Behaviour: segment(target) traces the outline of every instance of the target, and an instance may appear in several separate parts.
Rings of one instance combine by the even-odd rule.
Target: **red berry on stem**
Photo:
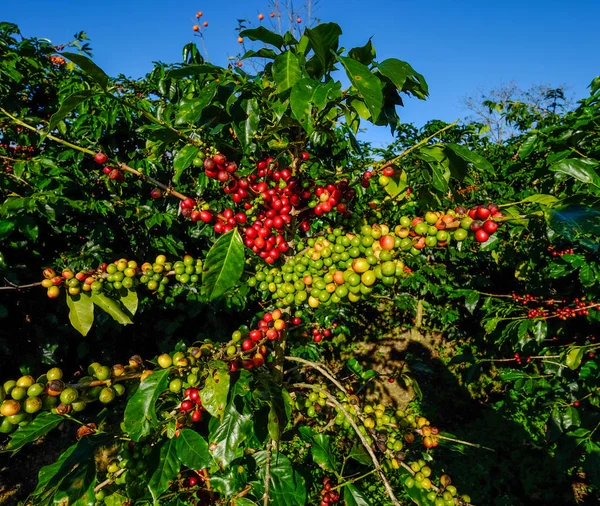
[[[108,159],[107,155],[104,154],[104,153],[98,152],[100,153],[96,153],[94,157],[95,162],[99,164],[105,164]]]

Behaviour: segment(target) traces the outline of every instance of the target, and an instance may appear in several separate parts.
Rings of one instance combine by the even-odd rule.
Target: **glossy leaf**
[[[237,137],[240,142],[245,149],[253,143],[260,120],[260,113],[258,103],[256,99],[251,99],[246,101],[245,109],[246,119],[241,123],[233,126]]]
[[[207,375],[204,386],[200,392],[203,407],[212,415],[222,420],[226,405],[230,384],[230,375],[226,364],[222,362],[215,363],[216,368],[212,369]]]
[[[242,415],[237,411],[233,402],[230,402],[225,411],[222,421],[209,436],[210,452],[215,461],[221,468],[225,468],[234,460],[243,454],[243,445],[253,428],[252,414]]]
[[[191,145],[187,145],[180,149],[177,153],[173,161],[173,168],[175,172],[173,179],[174,183],[179,183],[179,182],[184,170],[191,166],[192,162],[197,157],[200,152],[199,148],[195,146]]]
[[[156,426],[158,422],[156,414],[156,404],[158,397],[167,389],[169,370],[165,369],[163,370],[156,370],[149,376],[142,381],[134,394],[129,400],[125,409],[124,421],[126,429],[133,441],[138,441],[144,436],[148,435],[152,428]]]
[[[364,46],[360,47],[356,47],[352,49],[348,52],[348,56],[356,60],[365,65],[371,64],[376,57],[376,52],[375,48],[372,43],[372,39],[370,39]]]
[[[11,452],[14,454],[26,445],[34,442],[45,435],[56,427],[65,420],[64,417],[48,412],[41,412],[35,416],[32,422],[27,425],[18,428],[11,436],[10,440],[1,452]]]
[[[371,502],[366,498],[364,494],[355,484],[349,484],[343,487],[344,500],[346,506],[371,506]]]
[[[261,26],[260,27],[252,29],[243,30],[239,33],[240,37],[246,37],[253,41],[260,41],[273,46],[280,49],[284,46],[284,40],[282,36]]]
[[[179,108],[175,117],[175,124],[177,125],[194,124],[199,121],[205,108],[212,102],[218,90],[216,83],[212,83],[202,88],[202,91],[192,98],[186,98],[179,104]]]
[[[468,162],[472,163],[475,168],[481,171],[486,171],[492,174],[494,170],[492,165],[483,157],[477,153],[467,148],[467,147],[451,143],[445,145],[449,149],[462,159]]]
[[[296,55],[290,51],[286,51],[280,55],[278,55],[273,63],[273,78],[277,85],[276,92],[281,93],[293,87],[302,77],[299,61]]]
[[[289,459],[283,454],[276,452],[272,452],[270,466],[270,483],[269,494],[272,500],[273,504],[284,504],[287,506],[303,506],[306,504],[307,494],[305,480],[300,474],[295,472]],[[256,495],[260,497],[264,492],[264,485],[267,455],[267,451],[261,451],[252,455],[258,467],[258,475],[261,480],[256,486]]]
[[[98,84],[105,90],[107,89],[109,82],[109,78],[103,70],[99,67],[90,59],[84,55],[67,52],[62,52],[61,55],[75,63],[77,65]]]
[[[85,90],[83,91],[79,91],[72,94],[63,101],[58,111],[52,115],[48,124],[48,131],[51,131],[55,129],[59,122],[66,118],[70,113],[86,100],[92,96],[93,94],[91,90]]]
[[[0,240],[4,240],[5,239],[11,234],[15,227],[15,225],[14,221],[6,219],[0,219]]]
[[[91,299],[93,303],[113,318],[114,320],[123,325],[131,324],[133,323],[129,316],[123,311],[123,307],[115,300],[102,293],[91,291]]]
[[[202,281],[210,300],[214,300],[224,294],[230,289],[235,286],[242,274],[244,266],[244,246],[240,235],[236,228],[220,237],[213,245],[206,258],[205,267],[203,274]]]
[[[588,158],[580,158],[576,159],[565,159],[551,166],[549,170],[570,176],[584,183],[591,184],[600,189],[600,176],[597,171],[600,164],[598,161]]]
[[[378,77],[374,75],[368,67],[351,58],[345,57],[339,57],[340,60],[345,68],[348,77],[365,102],[375,121],[378,118],[381,112],[383,104],[383,84]]]
[[[132,316],[136,314],[138,307],[139,301],[138,292],[134,289],[122,289],[120,292],[121,297],[120,297],[119,301],[122,305],[128,312]]]
[[[202,436],[193,430],[187,429],[183,429],[175,440],[176,444],[177,455],[182,464],[193,470],[199,470],[209,466],[211,460],[211,456],[208,450],[208,445]]]
[[[389,58],[377,64],[378,70],[394,84],[398,90],[402,91],[409,92],[421,99],[425,99],[428,95],[428,87],[424,77],[418,73],[406,62],[393,58]]]
[[[82,292],[77,295],[71,295],[66,291],[67,306],[69,307],[69,319],[72,325],[78,332],[84,336],[86,336],[93,325],[94,319],[94,304],[91,296],[91,292]]]
[[[159,504],[159,498],[169,487],[171,483],[175,480],[180,469],[180,462],[177,453],[177,442],[173,439],[167,439],[160,448],[160,452],[157,464],[149,480],[147,485],[153,498],[154,504]]]
[[[396,168],[393,176],[389,178],[389,182],[384,188],[386,192],[391,198],[395,198],[403,192],[408,188],[408,177],[406,171]]]
[[[335,23],[321,23],[313,28],[306,28],[305,35],[309,42],[309,47],[313,49],[314,55],[307,63],[307,69],[312,77],[319,79],[326,73],[331,70],[332,66],[335,61],[335,52],[337,51],[339,43],[339,38],[342,33],[340,26]]]

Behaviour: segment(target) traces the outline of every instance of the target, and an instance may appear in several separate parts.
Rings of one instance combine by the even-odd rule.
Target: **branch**
[[[39,135],[76,150],[84,153],[93,157],[96,153],[91,150],[66,141],[43,131],[19,119],[12,115],[0,106],[0,111],[10,118],[14,122],[26,128],[35,132]],[[113,162],[123,171],[128,172],[145,181],[147,181],[161,188],[168,194],[170,194],[183,200],[187,198],[186,196],[149,176],[143,174],[137,170],[130,167],[126,163],[117,162],[113,160],[108,160]]]
[[[346,389],[324,365],[306,360],[298,357],[286,356],[285,359],[289,361],[300,363],[317,370],[327,378],[341,391],[348,396],[348,393]]]
[[[346,418],[351,425],[367,451],[383,484],[390,499],[395,506],[403,506],[396,497],[390,484],[386,477],[380,464],[376,456],[364,435],[360,431],[356,423],[352,417],[344,408],[338,400],[328,392],[314,385],[305,383],[297,383],[292,385],[293,387],[300,388],[304,388],[316,391],[326,396],[331,403],[335,405],[338,409]]]

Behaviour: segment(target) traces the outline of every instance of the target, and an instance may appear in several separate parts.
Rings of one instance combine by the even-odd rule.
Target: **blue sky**
[[[596,27],[600,16],[600,3],[596,0],[566,0],[440,1],[374,0],[370,2],[355,0],[320,0],[313,14],[320,19],[339,23],[343,29],[342,44],[348,48],[364,44],[372,35],[379,61],[392,56],[407,61],[428,80],[431,96],[427,103],[412,98],[400,112],[402,120],[420,125],[431,119],[453,120],[469,115],[461,103],[465,95],[514,81],[524,89],[534,84],[566,85],[573,98],[582,98],[590,81],[600,73],[600,30]],[[17,23],[26,36],[46,37],[56,44],[71,40],[72,34],[83,29],[90,36],[96,62],[111,75],[122,73],[132,77],[142,76],[152,68],[152,61],[176,62],[180,60],[181,46],[194,39],[192,29],[197,11],[203,11],[202,21],[210,22],[206,32],[206,46],[212,62],[223,64],[240,50],[235,29],[239,17],[258,23],[257,14],[270,12],[267,1],[240,0],[212,1],[103,0],[99,2],[76,0],[4,0],[0,20]],[[365,134],[367,139],[379,144],[392,139],[385,129],[375,128]],[[296,0],[295,5],[303,5],[302,0]],[[306,12],[299,12],[300,16],[306,19]]]

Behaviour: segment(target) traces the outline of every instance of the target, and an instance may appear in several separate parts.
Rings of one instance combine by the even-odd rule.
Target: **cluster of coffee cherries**
[[[306,395],[304,402],[297,401],[296,406],[300,411],[302,408],[306,409],[306,415],[308,418],[312,418],[316,416],[324,409],[327,401],[327,396],[324,391],[326,387],[324,385],[320,385],[321,391],[317,393],[316,391],[312,391]]]
[[[475,239],[481,243],[485,242],[497,231],[499,224],[495,219],[503,218],[504,214],[500,212],[498,205],[491,203],[486,206],[482,205],[473,207],[466,213],[466,209],[460,206],[456,209],[457,215],[462,216],[468,213],[468,219],[472,220],[470,224],[470,229],[475,232]]]
[[[364,225],[358,233],[346,233],[340,228],[331,229],[326,236],[308,239],[305,244],[301,242],[297,248],[303,251],[288,260],[281,268],[257,266],[257,273],[247,281],[249,285],[258,287],[268,298],[268,291],[281,307],[306,303],[315,309],[322,303],[337,303],[346,298],[351,302],[356,302],[366,295],[370,294],[378,283],[390,286],[409,274],[401,258],[404,252],[419,255],[425,247],[446,246],[451,239],[458,241],[466,239],[472,220],[468,217],[462,218],[468,222],[463,226],[453,210],[447,213],[427,213],[425,219],[402,216],[400,223],[392,232],[387,225]]]
[[[312,208],[315,215],[319,216],[324,215],[334,210],[346,216],[350,215],[347,204],[350,201],[356,196],[356,189],[349,187],[349,180],[344,178],[337,183],[329,183],[325,186],[317,186],[314,190],[314,194],[315,198],[309,202],[309,208]]]
[[[454,506],[457,504],[469,504],[471,500],[468,495],[463,495],[459,496],[456,487],[451,484],[451,478],[446,474],[440,475],[439,484],[436,488],[438,490],[431,490],[433,486],[431,479],[432,470],[423,459],[419,459],[410,463],[410,468],[414,474],[408,477],[404,480],[404,484],[407,489],[417,488],[422,490],[427,493],[424,498],[430,504],[434,506]]]
[[[531,363],[532,360],[531,357],[522,357],[519,352],[516,352],[514,355],[515,363],[516,361],[517,365],[522,365],[524,361],[526,363]]]
[[[70,295],[76,296],[82,292],[99,291],[103,289],[103,278],[102,274],[106,267],[105,263],[96,270],[92,270],[75,272],[68,268],[62,270],[59,276],[52,268],[48,268],[43,271],[44,278],[41,283],[41,286],[47,289],[47,296],[52,299],[57,298],[61,292],[60,288],[65,286]]]
[[[149,444],[136,443],[132,441],[122,442],[116,453],[111,453],[104,469],[106,473],[105,478],[114,486],[127,486],[127,496],[133,498],[142,497],[145,491],[145,484],[150,477],[146,478],[147,462],[147,458],[152,452],[154,448]],[[106,493],[104,489],[100,489],[95,492],[95,500],[103,504],[106,497]]]
[[[317,343],[321,342],[324,338],[329,338],[332,334],[332,330],[331,330],[327,328],[313,328],[312,331],[312,337],[314,342]]]
[[[9,153],[12,157],[16,156],[20,154],[21,156],[19,160],[25,161],[30,159],[35,148],[31,146],[12,145],[8,143],[0,143],[0,150],[4,150]],[[11,172],[13,168],[10,160],[6,159],[1,159],[0,163],[6,172]],[[24,157],[23,154],[27,154]]]
[[[547,249],[549,253],[550,253],[552,257],[561,257],[565,255],[571,255],[575,254],[575,250],[573,248],[557,249],[550,245]]]
[[[241,367],[247,369],[262,366],[269,351],[263,342],[272,341],[281,339],[282,333],[291,327],[300,325],[302,321],[300,317],[296,316],[291,317],[287,313],[283,313],[280,309],[276,309],[271,312],[266,312],[258,322],[255,329],[250,330],[247,326],[243,326],[232,333],[232,340],[226,350],[226,354],[230,361],[230,369],[237,370]]]
[[[51,64],[52,63],[59,66],[65,65],[66,62],[64,58],[60,56],[54,56],[54,55],[50,57]]]
[[[57,367],[53,367],[36,379],[30,375],[26,375],[14,380],[7,380],[0,388],[0,433],[10,433],[20,426],[26,426],[31,422],[36,413],[43,411],[49,411],[55,414],[64,415],[69,413],[82,411],[88,403],[95,401],[105,404],[112,402],[116,397],[124,394],[126,390],[122,382],[132,378],[137,379],[142,363],[140,356],[133,356],[127,366],[117,364],[112,367],[102,365],[96,362],[88,366],[88,375],[80,378],[77,383],[67,384],[63,378],[63,371]]]
[[[541,318],[556,317],[562,320],[565,320],[579,316],[589,316],[591,307],[597,310],[600,310],[600,305],[595,302],[589,301],[586,297],[576,298],[572,301],[558,300],[553,299],[543,300],[539,297],[533,296],[529,294],[521,295],[512,293],[513,300],[524,305],[533,303],[539,306],[529,309],[526,316],[531,319],[536,318]],[[552,309],[543,308],[545,306]]]
[[[94,155],[94,161],[99,164],[103,165],[102,172],[109,177],[109,179],[114,181],[118,183],[122,183],[125,179],[125,175],[123,171],[118,168],[113,167],[104,165],[108,160],[108,156],[103,153],[99,152]]]
[[[327,506],[335,504],[341,498],[337,490],[332,490],[336,484],[330,477],[323,477],[323,487],[320,492],[321,500],[320,506]]]

